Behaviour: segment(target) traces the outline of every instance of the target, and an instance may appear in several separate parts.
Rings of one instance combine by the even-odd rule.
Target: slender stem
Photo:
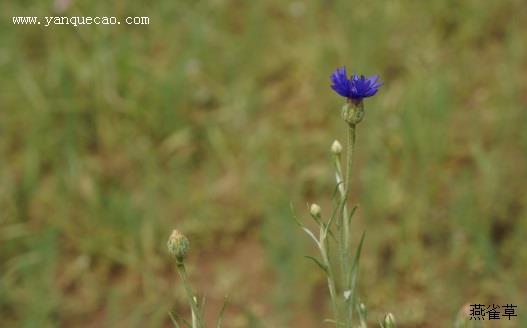
[[[197,327],[198,325],[197,321],[197,317],[195,311],[192,311],[191,315],[192,319],[192,325],[193,327]],[[195,301],[196,301],[195,297],[194,300]]]
[[[336,325],[336,327],[339,327],[339,318],[337,298],[337,294],[335,285],[335,281],[332,267],[327,254],[326,247],[326,241],[322,239],[319,246],[321,254],[322,260],[327,269],[327,281],[332,305],[332,309]]]
[[[347,202],[349,195],[351,187],[351,177],[352,163],[355,144],[355,134],[356,126],[353,124],[349,124],[348,135],[348,145],[346,167],[346,171],[345,190],[343,212],[344,219],[345,243],[345,247],[347,255],[349,256],[349,251],[350,243],[349,245],[350,237],[349,220],[347,211]],[[347,260],[347,264],[349,267],[349,263]]]
[[[348,295],[351,291],[351,268],[350,264],[351,260],[350,251],[350,223],[347,202],[350,191],[351,183],[351,178],[352,162],[356,137],[355,133],[356,125],[349,123],[347,149],[345,180],[340,160],[340,156],[335,156],[336,176],[339,191],[341,198],[338,209],[339,217],[339,247],[342,285],[345,295],[345,327],[351,327],[352,323],[353,309],[353,295]]]
[[[350,279],[351,273],[350,260],[351,262],[350,251],[350,221],[348,215],[347,204],[351,186],[351,177],[352,163],[355,144],[356,132],[356,124],[349,124],[348,134],[347,153],[346,167],[345,190],[342,202],[342,223],[343,236],[342,240],[343,244],[342,250],[343,250],[342,258],[344,263],[343,267],[344,271],[343,278],[343,282],[344,290],[351,292]],[[348,299],[346,299],[347,317],[345,321],[346,323],[346,327],[352,327],[353,307],[353,295],[348,295]]]
[[[345,186],[344,179],[340,162],[340,156],[337,156],[335,159],[336,168],[337,172],[336,177],[337,184],[339,184],[339,190],[341,197],[342,208],[341,213],[342,211],[344,215],[344,217],[348,217],[348,211],[347,207],[344,202],[346,197],[345,194],[346,193]]]
[[[344,222],[348,216],[347,212],[347,208],[345,204],[346,185],[344,181],[344,176],[341,163],[341,159],[340,154],[335,156],[336,180],[338,188],[340,195],[340,200],[337,211],[338,215],[339,242],[338,240],[340,262],[340,266],[342,281],[342,288],[346,288],[345,282],[346,272],[346,268],[345,264],[347,261],[345,257],[344,245],[345,245],[344,238],[345,240],[344,231]]]
[[[199,308],[193,292],[191,286],[189,282],[184,263],[182,261],[177,263],[177,269],[179,274],[181,278],[187,294],[187,297],[190,303],[192,312],[192,319],[194,327],[192,328],[204,328],[203,318]]]

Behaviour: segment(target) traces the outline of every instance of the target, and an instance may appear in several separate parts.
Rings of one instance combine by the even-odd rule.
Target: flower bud
[[[358,328],[367,328],[367,309],[364,303],[360,303],[358,306],[359,319],[359,323]]]
[[[342,146],[338,140],[334,140],[334,141],[331,146],[331,152],[336,155],[340,155],[342,151]]]
[[[321,210],[320,206],[314,203],[310,206],[310,211],[311,215],[317,218],[319,218],[321,215]]]
[[[362,121],[362,120],[364,116],[364,108],[363,103],[362,101],[356,102],[351,101],[351,102],[346,103],[342,108],[342,117],[347,123],[355,125]]]
[[[385,315],[384,320],[384,328],[395,328],[396,326],[394,315],[391,313],[389,313]]]
[[[368,318],[367,317],[367,309],[364,303],[360,303],[358,306],[358,310],[361,318],[364,319]]]
[[[173,230],[173,231],[168,240],[167,245],[168,250],[170,254],[171,254],[176,258],[177,262],[183,262],[184,259],[188,251],[189,247],[189,241],[182,233],[177,230]]]

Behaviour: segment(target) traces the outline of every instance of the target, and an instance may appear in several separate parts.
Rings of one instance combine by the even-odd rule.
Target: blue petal
[[[330,87],[340,95],[344,97],[349,97],[350,95],[350,82],[347,77],[346,67],[340,67],[335,70],[331,76],[331,80],[333,84]]]
[[[375,84],[378,80],[379,79],[379,75],[376,75],[369,77],[368,80],[371,84]]]
[[[368,77],[354,73],[348,80],[346,69],[345,67],[338,68],[332,73],[331,78],[332,83],[331,88],[340,95],[347,98],[357,100],[361,100],[364,98],[373,96],[378,92],[378,88],[384,84],[379,81],[379,75],[375,75]]]

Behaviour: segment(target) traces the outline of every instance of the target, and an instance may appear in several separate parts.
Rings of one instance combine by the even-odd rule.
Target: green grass
[[[208,321],[214,319],[226,294],[231,295],[224,324],[229,327],[317,327],[330,312],[322,273],[302,256],[314,253],[288,212],[290,200],[307,217],[303,204],[315,201],[329,209],[333,180],[329,148],[334,138],[346,140],[339,113],[342,102],[329,88],[329,73],[339,65],[368,74],[380,73],[386,83],[377,96],[366,103],[366,116],[359,129],[352,201],[359,203],[355,242],[364,228],[368,234],[361,259],[360,288],[373,324],[388,311],[394,313],[401,327],[448,327],[464,303],[518,303],[520,315],[512,325],[526,325],[525,307],[527,250],[524,237],[527,226],[527,80],[526,9],[521,1],[368,1],[186,1],[177,0],[143,4],[120,1],[101,3],[75,2],[63,15],[150,16],[151,26],[23,26],[11,24],[11,16],[54,16],[51,1],[4,2],[0,11],[0,326],[44,327],[51,326],[167,326],[169,309],[185,313],[184,293],[164,243],[174,227],[184,232],[192,242],[188,268],[195,287],[207,296]]]

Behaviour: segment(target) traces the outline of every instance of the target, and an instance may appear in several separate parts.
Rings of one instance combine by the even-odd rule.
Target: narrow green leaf
[[[355,204],[350,212],[350,213],[348,217],[348,222],[351,223],[351,220],[354,215],[356,211],[359,206],[356,204]]]
[[[311,256],[306,255],[303,257],[305,257],[314,261],[321,269],[327,273],[327,267],[324,265],[317,259]]]
[[[328,221],[326,228],[325,226],[325,232],[323,233],[327,234],[330,230],[332,224],[335,219],[342,202],[342,199],[334,208],[331,216],[329,220]],[[335,240],[335,238],[332,233],[330,234]],[[338,222],[337,223],[338,225]]]
[[[341,186],[344,182],[342,181],[336,184],[333,192],[332,193],[332,197],[331,197],[334,201],[336,198],[338,191],[339,193],[340,184]]]
[[[331,222],[329,222],[326,224],[324,223],[323,225],[324,229],[324,233],[325,235],[329,234],[335,242],[336,240],[336,239],[332,231],[329,229],[330,227]]]
[[[173,324],[176,328],[181,328],[181,326],[180,326],[175,318],[170,311],[168,313]]]
[[[317,245],[318,246],[320,247],[320,243],[315,236],[308,228],[304,227],[302,227],[302,231],[303,229],[304,231]]]
[[[305,227],[300,221],[298,218],[294,209],[293,203],[291,201],[290,203],[290,207],[291,213],[293,217],[293,218],[295,221],[299,226],[299,227],[303,228]]]
[[[187,328],[191,328],[192,326],[189,322],[175,313],[171,313],[169,312],[171,318],[173,322],[178,320],[184,323]],[[175,327],[179,328],[180,326],[178,325]]]
[[[366,232],[364,231],[361,236],[361,238],[355,254],[353,262],[350,277],[350,284],[352,295],[352,297],[355,297],[355,292],[357,279],[359,263],[362,249],[365,238],[365,234]]]

